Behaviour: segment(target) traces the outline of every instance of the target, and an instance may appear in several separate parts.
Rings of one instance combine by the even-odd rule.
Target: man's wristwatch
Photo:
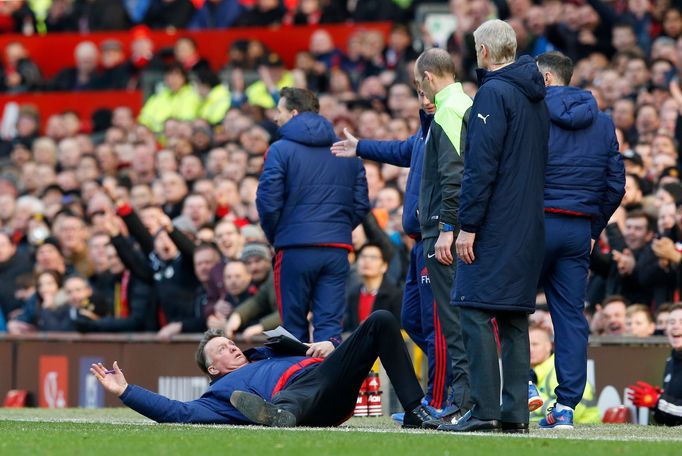
[[[439,230],[442,232],[452,232],[456,231],[456,227],[453,225],[441,222],[439,222]]]

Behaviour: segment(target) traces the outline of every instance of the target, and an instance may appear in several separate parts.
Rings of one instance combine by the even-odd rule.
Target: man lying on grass
[[[313,426],[324,427],[340,425],[352,415],[360,387],[377,357],[381,359],[399,399],[406,412],[403,427],[421,427],[422,423],[433,418],[420,403],[423,393],[416,377],[396,319],[388,311],[376,311],[350,337],[325,358],[277,355],[268,347],[255,348],[243,352],[219,330],[208,330],[198,346],[196,357],[199,368],[212,379],[209,388],[199,399],[187,402],[175,401],[135,385],[128,384],[118,364],[114,362],[112,373],[101,364],[93,364],[91,370],[106,390],[118,396],[128,407],[157,422],[174,423],[259,424],[282,427],[297,426]]]

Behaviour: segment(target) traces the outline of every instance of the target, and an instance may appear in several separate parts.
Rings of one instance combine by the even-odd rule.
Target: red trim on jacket
[[[319,247],[325,247],[340,248],[348,250],[350,253],[354,250],[352,246],[352,245],[337,243],[324,243],[320,244],[314,244],[314,246]]]
[[[283,255],[283,251],[281,250],[277,252],[275,257],[274,272],[274,287],[276,295],[276,302],[281,320],[284,321],[281,291],[281,267]]]
[[[322,362],[325,358],[316,357],[314,358],[306,358],[299,362],[289,367],[281,376],[273,389],[271,397],[274,397],[278,392],[282,390],[291,377],[296,373],[309,365]]]
[[[576,217],[592,219],[592,216],[589,215],[584,213],[579,212],[555,208],[546,208],[545,207],[544,212],[549,213],[567,215]]]

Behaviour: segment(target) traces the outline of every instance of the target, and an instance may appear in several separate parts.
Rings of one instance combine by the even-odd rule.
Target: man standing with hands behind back
[[[307,314],[311,310],[313,315],[313,338],[309,356],[326,356],[341,342],[342,322],[346,304],[345,288],[349,268],[348,253],[352,248],[351,232],[363,220],[369,209],[366,178],[362,161],[334,157],[329,149],[337,139],[331,123],[319,114],[319,102],[313,93],[305,89],[286,87],[281,92],[275,119],[279,127],[280,139],[270,146],[259,181],[256,203],[262,227],[269,241],[276,250],[274,269],[275,296],[284,327],[302,342],[309,339]]]
[[[534,312],[536,291],[544,254],[544,227],[543,194],[545,167],[548,154],[549,119],[544,99],[545,89],[542,76],[531,58],[526,55],[515,62],[517,42],[513,28],[501,20],[488,20],[474,32],[480,88],[476,95],[471,113],[459,211],[461,229],[456,242],[458,261],[452,300],[461,310],[462,329],[469,363],[473,406],[471,416],[453,425],[441,425],[438,429],[458,432],[485,431],[528,432],[528,386],[529,358],[528,313]],[[503,379],[502,403],[500,407],[500,373],[495,335],[491,321],[494,316],[497,322],[501,347]]]
[[[461,84],[455,81],[455,69],[450,54],[445,50],[434,48],[424,52],[415,63],[415,83],[424,96],[436,105],[436,111],[426,140],[419,195],[419,209],[418,216],[421,229],[426,267],[430,278],[437,313],[445,340],[445,348],[450,358],[452,369],[451,402],[461,410],[470,408],[467,360],[461,331],[459,309],[449,304],[454,272],[454,234],[459,229],[458,212],[463,168],[463,155],[472,100],[463,90]],[[460,417],[456,415],[452,421],[456,421]]]
[[[582,400],[587,377],[587,354],[589,327],[583,312],[591,250],[613,213],[618,207],[625,192],[625,173],[613,122],[604,114],[600,112],[596,101],[590,92],[574,87],[568,87],[573,71],[573,64],[570,58],[557,51],[539,55],[536,62],[547,87],[546,101],[551,119],[549,149],[544,196],[545,205],[546,245],[545,257],[540,284],[545,292],[555,331],[555,367],[558,383],[555,389],[556,403],[539,423],[542,428],[572,428],[575,408]]]

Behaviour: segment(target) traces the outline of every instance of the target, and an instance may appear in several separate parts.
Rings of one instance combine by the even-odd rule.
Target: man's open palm
[[[348,129],[344,128],[344,134],[347,139],[334,143],[331,148],[331,151],[335,156],[348,158],[357,156],[357,147],[359,140],[350,133]]]
[[[92,364],[90,371],[97,378],[104,389],[113,394],[120,396],[124,392],[128,385],[123,373],[115,360],[113,366],[114,373],[109,373],[102,363]]]

